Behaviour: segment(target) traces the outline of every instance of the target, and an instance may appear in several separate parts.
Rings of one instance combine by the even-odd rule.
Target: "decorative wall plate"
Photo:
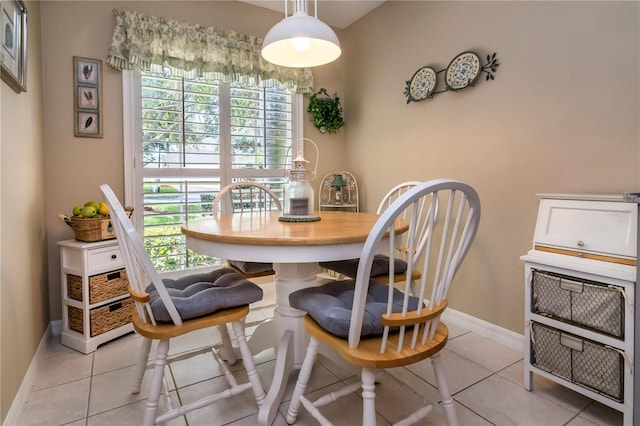
[[[407,97],[407,103],[412,101],[417,102],[425,99],[431,95],[431,93],[435,87],[437,78],[437,73],[433,68],[426,66],[417,70],[409,81],[406,82],[405,96]]]
[[[479,56],[473,52],[463,52],[454,58],[446,69],[445,82],[448,89],[454,91],[463,89],[474,84],[480,73],[481,69],[481,62]]]

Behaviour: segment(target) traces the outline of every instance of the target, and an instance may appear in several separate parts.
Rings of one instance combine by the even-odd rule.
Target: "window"
[[[221,187],[235,181],[248,180],[264,183],[277,193],[282,195],[284,183],[283,171],[299,125],[301,95],[275,89],[250,87],[213,81],[192,80],[149,73],[128,71],[123,73],[125,137],[125,202],[134,206],[134,221],[143,238],[145,246],[158,270],[169,271],[219,264],[219,259],[213,259],[187,250],[180,228],[181,223],[211,214],[211,202]]]

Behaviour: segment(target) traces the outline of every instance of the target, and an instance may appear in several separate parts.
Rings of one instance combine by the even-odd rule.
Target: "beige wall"
[[[28,13],[28,38],[27,92],[16,94],[5,82],[0,83],[0,227],[1,232],[0,259],[0,338],[0,388],[0,416],[4,420],[27,369],[50,320],[48,300],[45,217],[48,213],[45,193],[43,125],[40,43],[40,3],[26,2]]]
[[[391,2],[384,4],[349,28],[343,40],[347,68],[345,92],[347,155],[349,166],[360,179],[366,206],[371,212],[388,188],[403,180],[449,177],[465,181],[477,188],[482,202],[482,216],[478,235],[449,298],[452,308],[522,334],[523,330],[523,265],[518,257],[531,248],[539,193],[619,193],[639,191],[639,75],[639,2]],[[456,93],[445,92],[425,101],[407,104],[403,93],[406,83],[417,69],[428,64],[438,70],[445,69],[454,55],[467,50],[477,51],[483,57],[495,51],[501,64],[493,81],[486,82],[483,74],[476,86]]]

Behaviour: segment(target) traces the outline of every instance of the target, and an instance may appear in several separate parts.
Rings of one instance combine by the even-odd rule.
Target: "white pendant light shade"
[[[331,28],[316,17],[309,16],[304,10],[296,10],[292,16],[287,17],[273,27],[264,38],[262,50],[262,56],[267,61],[280,66],[301,68],[306,67],[312,67],[326,64],[337,59],[341,53],[340,43],[335,33]]]

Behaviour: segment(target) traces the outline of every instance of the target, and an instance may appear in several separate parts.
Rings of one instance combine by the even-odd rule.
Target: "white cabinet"
[[[532,390],[534,372],[623,413],[625,425],[633,425],[635,307],[634,303],[636,276],[637,204],[624,202],[623,196],[555,195],[542,195],[534,237],[533,249],[520,258],[525,262],[525,312],[524,385],[527,390]]]
[[[132,331],[131,316],[133,305],[128,293],[128,282],[121,253],[116,239],[89,243],[72,240],[59,241],[61,266],[62,310],[62,329],[61,340],[63,344],[86,354],[95,351],[99,345]]]

